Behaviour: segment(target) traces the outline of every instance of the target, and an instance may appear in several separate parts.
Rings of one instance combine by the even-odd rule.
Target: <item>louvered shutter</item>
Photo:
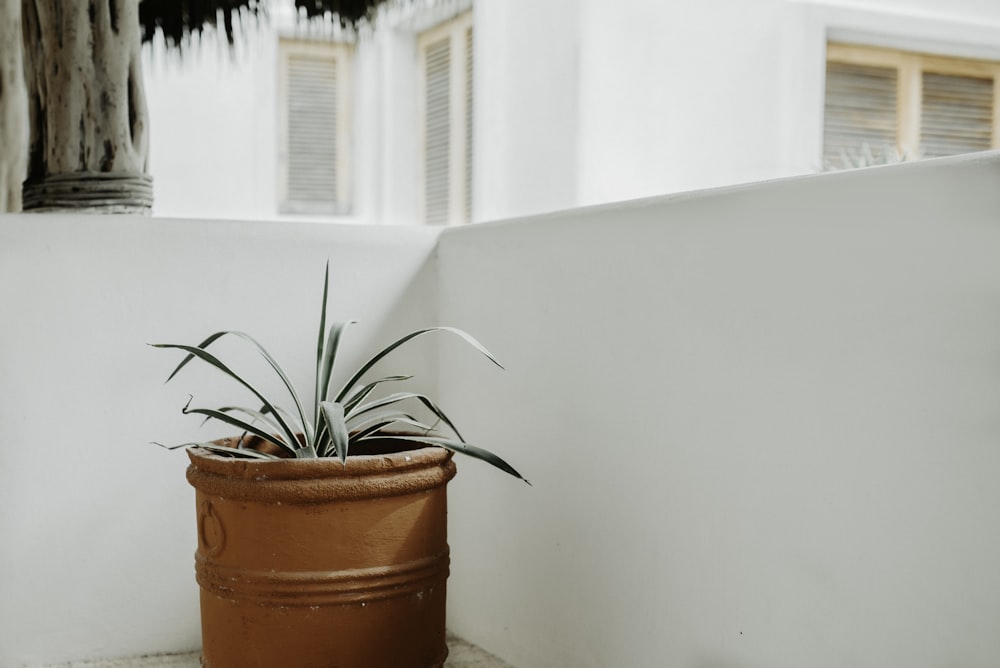
[[[451,51],[449,39],[445,38],[430,44],[426,47],[425,95],[424,200],[425,204],[424,219],[429,224],[447,224],[449,215],[450,163],[450,137],[451,133],[450,110]]]
[[[828,62],[826,76],[826,95],[824,129],[824,159],[827,163],[840,161],[844,154],[857,153],[864,144],[876,151],[888,146],[895,147],[897,122],[897,69],[891,68]]]
[[[337,205],[338,158],[337,125],[338,87],[336,61],[330,58],[293,55],[288,58],[287,87],[287,207],[292,209],[321,210],[335,211]]]
[[[994,83],[991,79],[923,72],[922,80],[921,131],[921,146],[925,157],[944,156],[989,149],[992,144]]]
[[[471,222],[472,218],[473,136],[473,31],[471,27],[465,31],[465,161],[465,185],[464,218],[465,222]]]

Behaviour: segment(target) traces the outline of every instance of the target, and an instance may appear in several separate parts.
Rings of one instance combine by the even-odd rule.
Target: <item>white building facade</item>
[[[289,9],[280,7],[229,50],[208,38],[178,58],[157,48],[146,54],[146,74],[153,128],[151,167],[156,187],[156,216],[344,221],[378,224],[446,224],[487,220],[819,171],[824,165],[824,118],[828,117],[827,56],[860,47],[880,56],[861,68],[885,67],[884,58],[928,58],[975,85],[968,92],[982,103],[976,147],[998,147],[994,65],[1000,62],[1000,5],[990,0],[957,0],[944,4],[930,0],[711,0],[593,2],[589,0],[424,0],[390,8],[374,30],[352,39],[331,30],[297,26]],[[877,119],[860,118],[848,133],[887,139],[895,132],[897,146],[919,150],[921,124],[933,116],[920,91],[932,83],[918,67],[887,72],[897,107],[881,111],[896,125],[872,135]],[[848,102],[848,116],[872,101]]]

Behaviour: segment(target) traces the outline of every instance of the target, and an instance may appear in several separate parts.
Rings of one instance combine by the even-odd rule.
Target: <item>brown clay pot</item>
[[[451,453],[441,448],[429,448],[349,457],[346,467],[336,459],[263,461],[226,458],[198,448],[189,449],[188,481],[195,487],[198,523],[197,580],[201,589],[202,665],[207,668],[423,668],[442,666],[448,653],[445,637],[445,605],[449,558],[446,530],[446,485],[456,472]]]

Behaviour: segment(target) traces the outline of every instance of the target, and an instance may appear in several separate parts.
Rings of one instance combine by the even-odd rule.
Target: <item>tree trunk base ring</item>
[[[153,201],[152,178],[146,174],[79,172],[75,173],[50,175],[38,180],[24,181],[22,194],[23,211],[39,213],[52,212],[103,213],[126,213],[150,215]]]

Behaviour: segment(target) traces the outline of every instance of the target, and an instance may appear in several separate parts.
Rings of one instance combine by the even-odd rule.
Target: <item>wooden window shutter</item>
[[[921,146],[925,157],[942,156],[989,149],[992,143],[994,95],[994,79],[924,72],[922,78],[921,131]]]
[[[445,38],[428,44],[426,51],[424,135],[425,139],[424,164],[425,185],[424,200],[425,207],[424,216],[427,224],[448,224],[449,208],[451,133],[450,104],[451,56],[451,39]]]
[[[1000,62],[913,52],[869,46],[829,42],[827,49],[826,117],[824,131],[824,162],[834,167],[853,151],[856,156],[864,143],[871,149],[860,156],[873,163],[960,154],[1000,147],[1000,101],[995,84],[1000,77]],[[859,166],[865,161],[851,160],[845,166]],[[892,146],[900,152],[895,156],[884,151]]]
[[[472,222],[473,137],[473,30],[470,26],[465,32],[465,148],[465,183],[464,216],[465,222]]]
[[[827,62],[824,132],[824,160],[829,163],[841,160],[845,153],[857,152],[864,144],[876,151],[897,145],[897,70],[893,68],[834,62]]]
[[[431,27],[417,35],[418,65],[418,125],[421,135],[419,209],[424,224],[446,225],[470,222],[472,213],[473,117],[473,52],[472,11],[467,11]]]
[[[287,83],[287,200],[290,205],[302,204],[307,207],[337,209],[338,163],[338,85],[336,61],[331,58],[291,55],[288,60]]]

